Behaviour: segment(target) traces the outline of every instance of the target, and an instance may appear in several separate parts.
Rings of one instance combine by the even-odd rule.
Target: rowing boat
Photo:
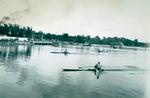
[[[83,69],[77,68],[79,69],[63,69],[63,71],[95,71],[95,69]],[[103,71],[103,70],[104,69],[100,70]]]
[[[59,54],[69,54],[69,52],[52,52],[50,53]]]
[[[145,71],[147,70],[141,69],[103,69],[100,71]],[[63,69],[63,71],[95,71],[95,69],[93,68],[86,68],[82,69],[80,68],[76,68],[74,69]]]

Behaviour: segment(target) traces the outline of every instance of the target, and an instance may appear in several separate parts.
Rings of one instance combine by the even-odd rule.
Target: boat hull
[[[95,71],[95,69],[63,69],[63,71]],[[103,71],[103,70],[104,69],[100,70]]]

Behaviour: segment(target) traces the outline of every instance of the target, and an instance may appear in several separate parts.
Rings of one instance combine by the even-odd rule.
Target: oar
[[[77,67],[81,69],[91,67],[95,67],[93,66],[85,66],[81,67]]]
[[[94,69],[94,66],[82,66],[84,67],[79,67],[77,68],[83,69],[84,68],[93,67]],[[103,67],[102,65],[101,67]]]

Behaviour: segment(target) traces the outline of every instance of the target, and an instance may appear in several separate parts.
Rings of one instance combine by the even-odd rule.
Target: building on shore
[[[12,37],[4,35],[0,35],[0,40],[14,40],[22,42],[27,42],[28,40],[28,38],[18,37]]]
[[[113,49],[120,48],[121,48],[125,45],[121,42],[112,42],[111,44],[110,42],[110,47],[115,48]]]

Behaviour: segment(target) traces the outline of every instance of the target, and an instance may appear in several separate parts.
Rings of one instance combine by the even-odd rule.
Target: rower
[[[94,73],[97,77],[98,80],[100,73],[102,70],[102,65],[101,67],[100,62],[98,62],[94,67],[95,69]],[[98,73],[97,74],[97,72],[98,72]]]
[[[96,70],[101,71],[103,69],[100,67],[103,67],[99,64],[101,63],[99,61],[94,67]]]
[[[67,55],[68,54],[67,49],[64,51],[64,55]]]

